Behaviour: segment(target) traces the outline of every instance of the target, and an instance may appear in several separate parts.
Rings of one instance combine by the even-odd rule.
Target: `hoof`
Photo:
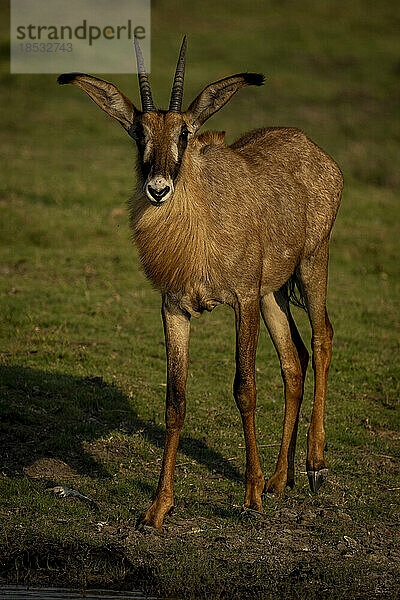
[[[282,481],[272,477],[265,485],[263,492],[263,495],[267,494],[269,495],[273,495],[277,497],[282,497],[284,493],[286,485],[286,483],[282,484]]]
[[[138,519],[136,526],[136,530],[143,534],[148,535],[160,535],[162,531],[162,522],[161,526],[157,527],[154,522],[144,515]]]
[[[288,487],[292,490],[295,486],[295,482],[294,478],[291,478],[287,480],[286,487]]]
[[[162,532],[156,528],[148,523],[140,522],[138,526],[137,525],[137,530],[141,533],[147,535],[155,535],[159,536]]]
[[[311,470],[307,470],[307,472],[310,488],[313,493],[316,493],[327,478],[328,474],[328,468],[324,468],[317,471]]]
[[[240,514],[240,518],[243,520],[262,519],[264,516],[263,512],[243,506],[241,511]]]
[[[282,497],[284,492],[282,491],[277,490],[274,486],[266,486],[264,489],[263,493],[264,497],[265,495],[274,496],[278,498],[280,498]]]

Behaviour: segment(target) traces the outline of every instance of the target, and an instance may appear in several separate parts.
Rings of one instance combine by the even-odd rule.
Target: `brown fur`
[[[176,185],[173,200],[154,210],[143,193],[143,181],[139,179],[138,191],[130,202],[132,228],[146,274],[161,291],[184,299],[184,309],[188,309],[189,295],[193,300],[193,313],[208,307],[209,301],[234,303],[237,293],[260,289],[260,295],[279,289],[291,276],[302,257],[310,255],[328,236],[339,205],[342,183],[341,174],[335,163],[300,131],[295,129],[269,128],[248,133],[230,146],[223,145],[224,133],[209,132],[193,137],[186,150]]]
[[[185,392],[188,364],[190,318],[221,303],[234,307],[236,322],[236,368],[234,396],[242,418],[246,448],[246,484],[244,507],[262,511],[261,491],[283,494],[285,487],[294,485],[294,458],[299,415],[308,360],[308,354],[290,312],[287,283],[295,274],[303,293],[312,329],[313,366],[315,377],[314,404],[308,436],[307,469],[311,489],[316,492],[326,476],[324,416],[327,382],[333,332],[326,310],[326,297],[329,237],[339,205],[343,183],[341,171],[333,160],[298,129],[269,127],[247,133],[228,147],[224,141],[225,134],[220,132],[195,133],[205,120],[229,101],[238,90],[247,85],[261,85],[264,78],[260,74],[241,73],[206,86],[184,113],[156,111],[153,107],[142,113],[112,84],[81,74],[62,75],[58,81],[78,85],[104,110],[120,122],[138,144],[137,192],[130,202],[131,226],[145,272],[154,285],[161,290],[163,301],[162,309],[167,356],[166,440],[160,477],[154,500],[141,523],[161,530],[164,518],[173,505],[173,482],[177,448],[186,410]],[[254,420],[256,399],[255,360],[261,312],[280,360],[285,390],[285,413],[282,440],[275,471],[265,486],[257,451]]]

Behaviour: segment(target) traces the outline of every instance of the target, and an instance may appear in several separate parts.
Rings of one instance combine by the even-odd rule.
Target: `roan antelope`
[[[57,81],[79,86],[107,113],[121,123],[138,146],[137,191],[131,202],[131,227],[147,277],[161,290],[167,360],[166,439],[160,478],[154,500],[141,524],[161,530],[164,518],[173,505],[173,482],[178,443],[185,416],[185,390],[187,377],[190,319],[220,304],[228,304],[234,309],[236,318],[236,372],[233,389],[243,424],[246,449],[245,506],[262,512],[261,495],[263,491],[281,495],[286,486],[294,486],[294,454],[308,355],[290,312],[289,303],[295,281],[303,296],[312,329],[313,366],[315,379],[314,402],[308,435],[307,470],[311,490],[316,492],[326,477],[324,411],[333,332],[326,310],[329,239],[342,194],[343,180],[338,165],[301,131],[294,128],[270,127],[246,133],[231,145],[225,145],[223,132],[196,133],[204,122],[227,103],[239,89],[248,85],[262,85],[264,78],[261,74],[239,73],[206,86],[186,110],[182,111],[186,42],[184,38],[179,57],[168,110],[156,110],[141,52],[135,38],[142,111],[138,110],[126,96],[112,84],[82,73],[62,74]],[[261,313],[280,359],[284,385],[285,409],[282,441],[275,471],[265,486],[256,446],[254,416],[256,400],[255,361]]]

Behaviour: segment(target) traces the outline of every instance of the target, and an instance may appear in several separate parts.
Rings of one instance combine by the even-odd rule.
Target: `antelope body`
[[[311,490],[317,491],[326,477],[324,410],[333,331],[326,310],[326,297],[329,238],[341,197],[343,182],[340,170],[334,161],[298,129],[272,127],[247,133],[227,147],[223,132],[209,132],[197,135],[198,128],[243,86],[263,84],[263,75],[244,73],[225,78],[206,87],[185,111],[181,111],[186,40],[182,44],[168,112],[155,109],[140,50],[135,39],[142,104],[141,112],[113,85],[88,75],[70,74],[60,76],[59,82],[79,85],[104,110],[119,121],[138,144],[138,189],[130,204],[132,229],[146,275],[162,292],[162,312],[166,342],[167,362],[166,435],[163,463],[155,498],[141,524],[161,530],[164,518],[173,505],[173,480],[178,443],[185,416],[185,390],[187,377],[190,318],[221,304],[232,305],[236,316],[236,373],[234,383],[234,396],[242,417],[246,448],[246,484],[244,507],[262,511],[262,490],[280,495],[287,485],[294,486],[294,457],[298,422],[308,355],[292,317],[289,306],[289,284],[295,277],[303,294],[312,329],[313,366],[315,379],[314,403],[308,435],[307,470]],[[255,360],[261,312],[280,359],[285,391],[285,411],[282,441],[275,472],[265,485],[259,462],[255,436],[254,417],[256,399],[255,378]]]

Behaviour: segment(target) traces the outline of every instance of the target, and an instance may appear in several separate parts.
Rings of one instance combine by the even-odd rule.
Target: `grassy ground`
[[[337,598],[396,597],[399,568],[399,411],[398,305],[399,291],[398,228],[399,59],[396,40],[400,16],[397,2],[342,1],[220,2],[185,3],[157,1],[152,18],[152,78],[155,100],[166,106],[181,33],[188,32],[190,43],[185,97],[188,101],[207,81],[248,69],[267,73],[267,86],[242,92],[209,123],[212,128],[227,129],[231,140],[243,130],[265,125],[294,125],[302,128],[340,163],[347,183],[331,246],[329,312],[336,332],[326,415],[330,477],[317,497],[310,494],[305,473],[305,442],[311,407],[312,377],[308,375],[296,456],[297,486],[281,500],[264,498],[265,516],[242,518],[244,454],[240,422],[231,394],[234,346],[232,312],[222,308],[193,322],[187,417],[178,457],[175,512],[167,518],[163,536],[142,536],[134,526],[154,494],[162,453],[164,422],[165,366],[159,296],[144,279],[128,232],[126,201],[134,186],[132,141],[77,90],[57,87],[54,76],[8,74],[8,7],[1,2],[1,206],[0,451],[0,581],[129,588],[139,586],[169,598]],[[283,415],[282,388],[278,363],[268,335],[261,332],[257,363],[258,395],[257,428],[263,471],[270,475],[277,455]],[[49,490],[58,484],[74,488],[91,499],[91,503],[59,498]],[[112,81],[137,100],[135,77],[113,76]],[[294,314],[308,343],[310,336],[304,313]]]

